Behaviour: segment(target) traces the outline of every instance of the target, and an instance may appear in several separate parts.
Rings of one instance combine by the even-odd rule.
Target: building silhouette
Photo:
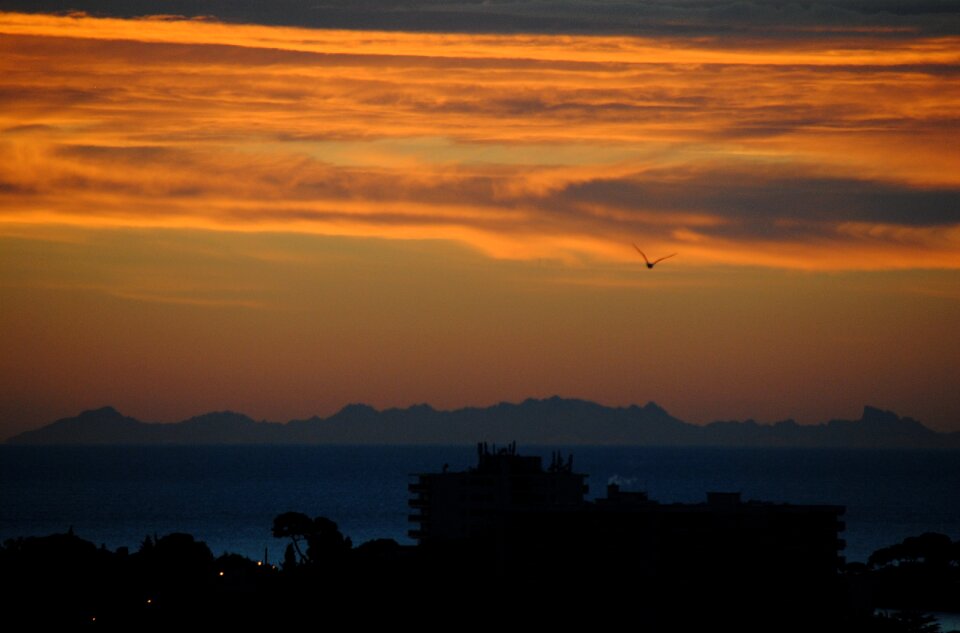
[[[440,573],[462,578],[464,569],[472,570],[473,578],[522,591],[525,582],[550,587],[551,595],[570,602],[586,600],[587,587],[610,578],[629,578],[628,585],[609,585],[602,591],[605,601],[637,601],[652,622],[674,607],[688,609],[692,603],[727,621],[743,622],[745,627],[760,626],[770,614],[799,609],[813,622],[819,613],[833,610],[842,591],[837,582],[842,564],[844,506],[801,505],[742,500],[737,492],[708,492],[704,503],[659,503],[642,492],[622,491],[618,485],[609,485],[603,498],[587,500],[586,474],[573,472],[572,460],[554,453],[546,469],[539,457],[518,455],[515,444],[499,450],[479,444],[477,465],[464,471],[419,474],[409,486],[412,528],[409,533],[418,543],[418,548]]]
[[[425,546],[462,541],[484,541],[502,532],[506,521],[519,515],[537,513],[575,512],[584,507],[586,491],[585,474],[573,473],[571,455],[565,462],[557,452],[553,454],[549,467],[544,470],[540,456],[525,456],[517,454],[515,443],[499,450],[483,443],[478,445],[478,465],[466,471],[451,472],[445,467],[443,472],[419,474],[418,481],[408,486],[414,497],[408,502],[414,511],[408,518],[420,526],[409,531],[409,535]]]

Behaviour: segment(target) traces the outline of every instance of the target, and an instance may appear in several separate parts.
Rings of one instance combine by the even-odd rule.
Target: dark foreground
[[[561,548],[508,560],[481,545],[437,548],[400,546],[392,540],[374,540],[356,547],[328,520],[289,512],[276,518],[273,534],[290,542],[283,561],[255,561],[232,554],[215,558],[205,544],[184,533],[146,539],[136,552],[100,548],[72,533],[8,540],[0,550],[0,580],[6,588],[4,617],[22,623],[117,628],[190,624],[216,626],[299,624],[322,626],[346,619],[350,626],[411,624],[423,629],[500,626],[505,622],[542,626],[585,625],[602,630],[615,628],[627,616],[631,625],[648,630],[716,630],[728,626],[740,631],[937,631],[922,611],[960,611],[960,544],[943,535],[927,534],[876,552],[867,565],[852,564],[826,582],[816,582],[770,564],[764,577],[742,573],[733,559],[720,567],[708,561],[645,577],[641,571],[617,564],[615,555],[592,559],[566,555]],[[873,616],[875,607],[903,610],[894,617]]]

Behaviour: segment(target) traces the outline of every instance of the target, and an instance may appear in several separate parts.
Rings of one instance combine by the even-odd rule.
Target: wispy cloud
[[[634,256],[623,245],[638,239],[656,249],[682,250],[687,260],[796,268],[850,269],[960,267],[960,118],[960,39],[952,35],[833,33],[827,38],[787,37],[757,46],[753,35],[723,39],[670,37],[343,32],[172,19],[130,20],[0,13],[0,222],[100,226],[152,226],[458,240],[492,256],[525,259],[561,257],[614,261]],[[663,11],[698,11],[694,5],[674,4]]]

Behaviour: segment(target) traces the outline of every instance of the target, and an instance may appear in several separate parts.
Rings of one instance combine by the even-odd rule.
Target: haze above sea
[[[272,518],[286,510],[331,518],[356,545],[375,538],[391,538],[407,544],[409,484],[414,473],[465,469],[476,463],[475,446],[296,446],[56,447],[0,446],[0,541],[21,536],[40,536],[72,529],[80,537],[112,549],[123,546],[136,550],[145,537],[183,531],[207,543],[216,555],[232,551],[256,559],[280,560],[286,542],[271,537]],[[575,471],[588,474],[589,498],[604,496],[607,483],[616,482],[625,490],[646,491],[651,499],[663,503],[704,501],[707,491],[741,492],[742,499],[800,504],[834,504],[846,506],[844,539],[847,561],[865,561],[872,551],[930,530],[960,539],[960,455],[957,451],[731,448],[578,447],[573,449]],[[519,453],[541,455],[547,464],[555,447],[519,447]]]

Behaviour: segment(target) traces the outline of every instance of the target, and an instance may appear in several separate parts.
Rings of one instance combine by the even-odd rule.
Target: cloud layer
[[[0,226],[21,223],[202,228],[458,240],[494,257],[616,261],[632,258],[628,243],[640,240],[653,251],[682,251],[690,261],[796,268],[849,269],[960,267],[960,86],[960,38],[912,24],[941,5],[927,3],[899,21],[910,28],[886,32],[869,20],[859,32],[820,29],[821,38],[805,33],[758,43],[751,34],[714,39],[673,34],[651,37],[325,31],[170,19],[130,20],[0,13]],[[737,12],[737,4],[645,3],[640,9],[662,15]],[[897,16],[894,4],[846,2],[835,11]],[[457,5],[462,12],[539,10],[541,3]],[[625,5],[599,2],[600,15],[613,15]],[[422,3],[415,7],[428,13],[450,5]],[[582,10],[582,3],[542,3],[547,5]],[[763,24],[763,10],[741,24]],[[794,12],[786,2],[768,11]]]
[[[327,0],[310,4],[299,0],[274,0],[268,3],[249,0],[4,0],[7,10],[51,13],[82,10],[93,14],[128,17],[163,14],[210,16],[232,22],[346,29],[457,32],[626,34],[651,36],[672,35],[690,36],[744,34],[779,37],[786,33],[820,38],[824,32],[841,33],[884,32],[888,34],[960,34],[960,11],[955,0],[930,0],[907,2],[900,0],[816,0],[801,2],[790,0],[350,0]]]

